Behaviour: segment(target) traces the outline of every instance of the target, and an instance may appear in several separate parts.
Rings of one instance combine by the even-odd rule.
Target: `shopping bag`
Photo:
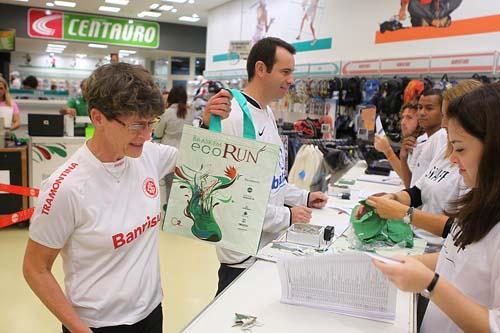
[[[162,230],[217,245],[227,249],[251,255],[257,254],[266,210],[271,189],[273,176],[278,162],[279,146],[255,140],[255,132],[250,113],[246,105],[246,100],[238,90],[230,90],[243,110],[244,138],[219,133],[221,129],[220,119],[212,117],[209,130],[184,126],[174,178]]]

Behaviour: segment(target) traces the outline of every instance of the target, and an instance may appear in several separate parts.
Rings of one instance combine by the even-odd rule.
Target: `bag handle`
[[[228,90],[236,100],[243,112],[243,137],[249,139],[256,140],[255,130],[250,112],[247,105],[247,100],[239,90],[235,89],[228,89]],[[211,114],[210,121],[209,130],[215,132],[221,132],[221,117],[217,115]]]

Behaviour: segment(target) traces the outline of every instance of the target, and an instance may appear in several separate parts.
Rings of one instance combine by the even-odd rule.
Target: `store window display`
[[[20,115],[18,106],[15,101],[13,101],[10,95],[9,91],[9,87],[7,81],[0,76],[0,117],[4,116],[5,117],[9,117],[10,119],[4,121],[4,125],[12,130],[19,128],[20,124]]]
[[[140,66],[123,63],[102,65],[93,72],[87,81],[85,92],[95,133],[83,146],[43,183],[31,223],[23,267],[24,276],[34,292],[54,315],[63,323],[63,332],[162,332],[162,293],[159,264],[158,243],[161,212],[158,181],[175,167],[177,150],[173,147],[150,142],[155,119],[165,111],[161,94],[148,71]],[[58,254],[62,255],[66,296],[50,271]],[[227,116],[227,108],[215,104],[216,114]],[[206,112],[211,112],[210,102]]]

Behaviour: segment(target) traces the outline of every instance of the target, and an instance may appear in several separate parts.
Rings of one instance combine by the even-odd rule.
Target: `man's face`
[[[121,156],[128,156],[134,158],[140,157],[142,153],[144,142],[151,140],[151,135],[154,125],[153,119],[143,119],[136,116],[119,116],[115,119],[109,120],[105,119],[103,120],[104,134],[111,150],[115,154]]]
[[[287,93],[289,88],[293,83],[293,72],[295,64],[294,56],[284,48],[280,47],[277,47],[275,57],[275,63],[270,73],[265,72],[263,78],[263,82],[267,91],[273,99],[280,99]]]
[[[442,119],[441,107],[440,98],[438,95],[431,95],[427,96],[421,96],[419,101],[418,108],[419,122],[422,127],[426,130],[440,128]]]
[[[418,121],[417,112],[415,109],[409,108],[405,108],[401,116],[401,130],[403,137],[406,137],[413,134],[416,130],[418,126]]]

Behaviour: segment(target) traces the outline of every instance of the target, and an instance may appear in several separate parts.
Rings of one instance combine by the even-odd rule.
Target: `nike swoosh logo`
[[[259,136],[262,136],[264,132],[265,128],[263,128],[262,131],[260,131],[258,132]]]

